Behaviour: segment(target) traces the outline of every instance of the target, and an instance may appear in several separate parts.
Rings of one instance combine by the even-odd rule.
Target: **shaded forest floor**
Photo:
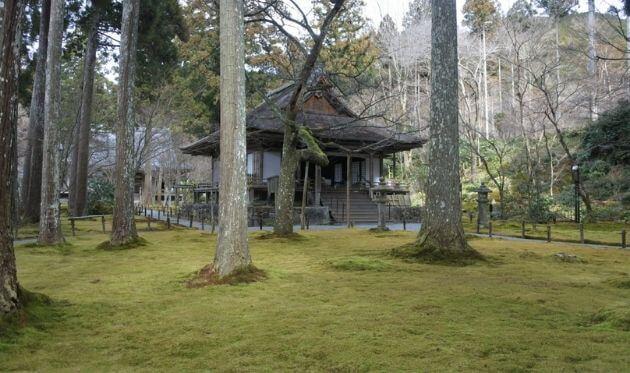
[[[98,221],[81,224],[77,237],[68,237],[69,245],[54,248],[23,245],[16,247],[20,280],[25,289],[50,296],[52,304],[32,306],[22,320],[23,327],[0,331],[0,370],[221,370],[313,370],[317,371],[414,370],[573,370],[622,371],[630,369],[630,251],[580,248],[566,244],[548,244],[471,238],[471,244],[490,259],[464,268],[406,262],[389,256],[390,249],[413,241],[414,232],[371,233],[357,229],[307,233],[298,239],[256,239],[261,233],[251,234],[250,244],[255,265],[267,272],[268,278],[254,284],[187,289],[185,282],[213,258],[214,238],[207,233],[188,229],[141,231],[148,245],[127,251],[97,251],[97,245],[107,239]]]

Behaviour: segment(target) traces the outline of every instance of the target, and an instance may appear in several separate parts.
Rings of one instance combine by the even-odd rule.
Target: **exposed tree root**
[[[307,239],[306,237],[297,233],[281,234],[276,233],[272,232],[268,232],[255,236],[255,239],[261,240],[274,239],[282,239],[290,241],[299,241]]]
[[[19,302],[19,308],[10,314],[4,316],[0,316],[0,337],[4,337],[10,334],[16,333],[19,329],[42,320],[49,312],[48,308],[53,304],[52,300],[45,295],[28,291],[20,287],[18,292]]]
[[[238,269],[231,274],[223,277],[221,277],[215,272],[212,264],[209,264],[201,269],[194,277],[186,282],[186,286],[190,288],[197,288],[215,285],[234,285],[261,281],[267,278],[266,272],[252,265]]]
[[[391,232],[391,230],[389,228],[385,227],[377,227],[369,229],[369,232],[374,233],[380,233]]]
[[[134,249],[140,247],[145,246],[149,243],[143,237],[138,237],[130,241],[121,245],[112,245],[111,241],[107,241],[103,242],[96,247],[99,250],[110,250],[108,251],[117,250],[125,250]]]
[[[463,245],[459,243],[459,240],[452,240],[446,243],[442,243],[432,239],[426,235],[422,235],[416,242],[393,249],[391,253],[394,257],[401,258],[407,260],[435,264],[459,266],[463,266],[473,264],[478,261],[483,261],[487,260],[483,256],[464,241]]]

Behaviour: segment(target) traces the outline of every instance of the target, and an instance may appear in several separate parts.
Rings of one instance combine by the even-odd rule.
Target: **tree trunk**
[[[275,204],[276,216],[274,226],[274,233],[282,235],[288,235],[293,233],[293,220],[295,193],[295,175],[300,158],[297,148],[297,135],[294,129],[287,126],[285,130],[283,142],[283,148],[278,188],[275,199]]]
[[[2,192],[0,192],[0,317],[13,312],[20,307],[20,291],[17,277],[16,264],[13,243],[13,225],[12,212],[17,208],[11,194],[6,192],[13,190],[15,179],[12,174],[14,170],[14,163],[17,157],[17,120],[18,98],[18,76],[20,68],[20,58],[21,20],[24,7],[24,2],[20,0],[5,0],[2,24],[2,58],[0,64],[0,181],[2,185]]]
[[[119,246],[134,242],[138,237],[135,225],[133,210],[133,194],[135,175],[135,164],[133,156],[134,142],[134,103],[133,99],[136,63],[136,55],[138,31],[138,21],[140,0],[124,0],[120,48],[119,85],[117,102],[118,107],[116,129],[116,142],[115,195],[111,241],[111,246]]]
[[[46,82],[44,110],[44,139],[43,154],[47,155],[43,158],[41,204],[38,242],[42,244],[53,245],[64,241],[61,230],[59,193],[60,189],[60,178],[61,140],[60,136],[61,118],[61,64],[64,11],[64,0],[51,0],[51,11],[46,69]]]
[[[90,128],[92,116],[92,107],[94,87],[94,80],[96,61],[96,54],[98,47],[98,26],[100,22],[101,12],[100,8],[96,7],[92,16],[88,37],[86,43],[86,51],[84,65],[82,94],[80,108],[78,132],[77,154],[75,188],[75,198],[73,215],[78,216],[82,216],[86,214],[87,200],[87,196],[88,168],[90,155],[89,150],[90,138],[91,132]]]
[[[302,102],[307,83],[312,73],[329,29],[332,22],[339,12],[344,4],[345,0],[337,0],[334,6],[323,21],[320,31],[319,37],[316,38],[303,66],[288,106],[284,120],[285,131],[283,141],[283,148],[278,189],[276,196],[276,217],[274,225],[274,234],[287,235],[293,233],[293,211],[295,196],[295,174],[301,155],[297,148],[298,142],[298,130],[295,121],[298,114],[302,109]]]
[[[248,202],[247,183],[246,114],[244,24],[244,7],[243,0],[220,0],[220,77],[221,126],[220,133],[221,152],[220,161],[221,175],[219,189],[219,227],[216,251],[213,266],[214,271],[218,276],[223,277],[252,264],[247,239],[247,206]]]
[[[591,86],[589,101],[589,113],[591,121],[596,121],[598,117],[597,100],[597,56],[595,48],[595,7],[594,0],[588,0],[588,23],[589,45],[588,53],[589,57],[587,68],[589,76],[589,82]]]
[[[23,170],[21,198],[23,219],[27,223],[34,223],[39,221],[41,200],[43,149],[44,115],[45,86],[46,74],[46,63],[48,43],[48,31],[50,20],[50,0],[42,0],[40,23],[39,43],[36,58],[36,66],[30,106],[28,136],[28,141]]]
[[[429,152],[430,156],[427,189],[426,215],[417,242],[421,252],[429,256],[454,258],[479,255],[466,243],[461,218],[461,189],[459,163],[458,96],[458,67],[456,7],[455,0],[432,0],[431,102],[431,107]]]
[[[153,202],[153,189],[152,185],[153,181],[152,176],[152,165],[151,160],[148,156],[149,151],[147,149],[147,157],[145,157],[144,171],[145,175],[144,174],[143,194],[142,199],[143,197],[143,204],[146,206],[150,206]],[[145,147],[146,145],[146,135],[145,137]]]

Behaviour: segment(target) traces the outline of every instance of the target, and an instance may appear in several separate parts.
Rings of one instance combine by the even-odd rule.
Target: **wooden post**
[[[103,216],[101,216],[102,230],[104,234],[106,232],[105,225],[105,217]]]
[[[626,231],[624,228],[621,232],[621,240],[622,248],[626,249]]]
[[[351,210],[350,200],[352,176],[351,163],[351,154],[347,152],[347,166],[346,179],[347,177],[346,184],[346,216],[347,228],[351,228]]]
[[[144,207],[144,215],[146,218],[147,214],[147,209],[148,208]]]
[[[480,223],[479,219],[477,219],[476,224],[476,233],[479,234],[480,234]]]
[[[374,158],[372,153],[369,154],[368,163],[368,168],[369,166],[368,173],[369,181],[369,185],[371,188],[374,182],[374,169],[373,164]]]
[[[193,226],[193,216],[194,212],[192,210],[189,215],[189,228],[192,228]]]
[[[170,216],[167,216],[167,221],[166,219],[167,225],[167,229],[169,229],[170,231],[171,227],[171,223]]]
[[[493,236],[492,225],[492,221],[489,221],[488,224],[488,230],[489,238],[492,238]]]
[[[579,224],[580,242],[580,243],[584,244],[585,243],[584,232],[584,225],[585,224],[581,223]]]
[[[201,226],[201,230],[203,231],[205,230],[204,215],[202,211],[200,214]]]
[[[404,211],[403,210],[402,218],[403,226],[403,230],[406,231],[406,215]]]
[[[302,194],[301,212],[300,216],[301,226],[301,230],[304,230],[306,225],[305,218],[305,212],[307,203],[308,191],[308,176],[310,164],[307,160],[306,164],[304,176],[304,180]]]
[[[176,222],[177,225],[181,224],[180,223],[180,213],[179,209],[177,209]]]
[[[547,242],[551,242],[551,225],[548,224],[547,227]]]
[[[521,238],[525,239],[526,238],[525,231],[525,221],[522,221],[521,226]]]
[[[158,206],[158,214],[157,219],[160,220],[161,220],[161,210]]]
[[[74,236],[76,235],[75,228],[75,223],[74,219],[70,219],[71,224],[72,234]]]

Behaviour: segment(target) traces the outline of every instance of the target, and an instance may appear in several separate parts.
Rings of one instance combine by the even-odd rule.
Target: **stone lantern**
[[[388,201],[388,195],[392,192],[392,187],[384,184],[380,184],[372,188],[372,200],[377,204],[378,212],[378,225],[376,230],[381,231],[388,231],[385,220],[385,205]]]
[[[477,190],[475,190],[478,194],[477,203],[478,201],[478,227],[488,227],[489,215],[489,203],[488,194],[492,191],[482,182],[480,186]]]

